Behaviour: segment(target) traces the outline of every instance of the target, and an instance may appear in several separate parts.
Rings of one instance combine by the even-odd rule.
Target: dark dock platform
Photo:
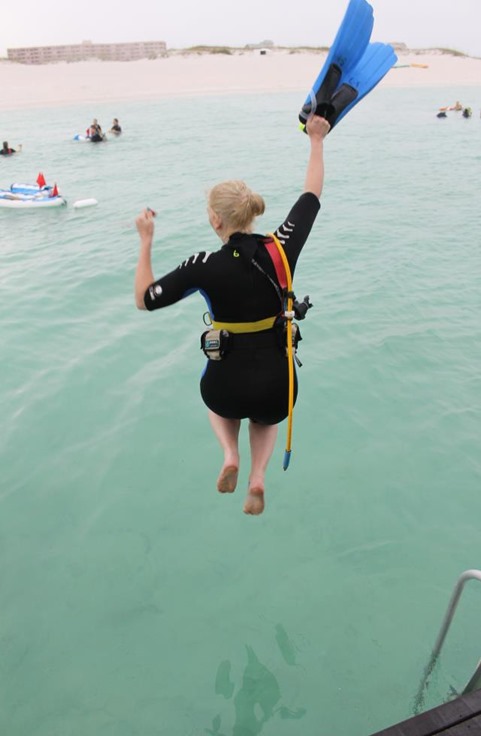
[[[413,717],[400,723],[377,732],[370,736],[474,736],[481,735],[481,690],[477,690],[471,693],[459,697],[454,700]]]

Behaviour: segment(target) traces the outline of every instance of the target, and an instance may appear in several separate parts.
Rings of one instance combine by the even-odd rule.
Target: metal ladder
[[[454,589],[444,618],[429,661],[426,667],[415,699],[414,708],[415,713],[421,712],[424,701],[424,695],[428,680],[436,664],[460,599],[465,583],[471,579],[475,579],[481,582],[481,570],[471,569],[463,572],[458,579]],[[473,675],[463,690],[462,694],[465,694],[481,687],[481,659]]]

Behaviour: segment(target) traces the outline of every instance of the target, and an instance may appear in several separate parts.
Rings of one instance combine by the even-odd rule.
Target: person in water
[[[232,493],[236,487],[240,463],[238,439],[242,419],[249,419],[251,463],[244,513],[258,515],[264,511],[265,473],[276,442],[277,426],[288,414],[288,365],[284,325],[277,326],[282,308],[275,268],[264,243],[270,238],[253,233],[254,219],[264,213],[265,206],[263,198],[249,189],[243,181],[226,181],[215,186],[209,191],[207,212],[209,223],[224,245],[217,251],[196,253],[187,258],[173,271],[156,280],[152,271],[151,254],[154,235],[154,212],[146,208],[135,220],[140,239],[140,249],[135,278],[135,301],[138,309],[151,311],[171,305],[199,290],[207,301],[214,328],[217,323],[227,323],[228,347],[222,359],[209,360],[200,382],[201,395],[207,407],[211,426],[224,452],[224,461],[216,483],[219,493]],[[324,178],[323,144],[330,125],[324,118],[315,115],[307,122],[310,150],[303,191],[275,233],[284,248],[292,273],[318,213]]]
[[[16,149],[9,147],[8,142],[9,141],[4,141],[2,145],[2,149],[0,149],[0,155],[8,156],[21,151],[22,150],[22,146],[23,145],[19,144]]]
[[[104,140],[104,135],[101,127],[96,118],[94,118],[92,123],[87,130],[87,135],[92,142],[99,142]]]
[[[116,135],[120,135],[122,131],[122,129],[117,118],[114,118],[113,121],[111,128],[108,133],[112,133]]]

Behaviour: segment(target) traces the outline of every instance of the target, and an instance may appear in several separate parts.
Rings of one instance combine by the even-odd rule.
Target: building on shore
[[[264,40],[264,41],[257,43],[251,43],[246,45],[246,48],[255,50],[262,49],[267,49],[265,48],[273,49],[274,47],[274,42],[271,40]]]
[[[95,44],[90,41],[84,41],[80,44],[7,49],[7,57],[9,61],[25,64],[44,64],[58,62],[75,62],[93,59],[109,61],[130,61],[148,58],[152,59],[167,55],[166,42],[161,41],[103,44]]]

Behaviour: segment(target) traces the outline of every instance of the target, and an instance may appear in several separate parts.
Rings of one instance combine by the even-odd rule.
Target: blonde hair
[[[265,210],[265,204],[263,198],[248,188],[244,181],[238,180],[229,180],[216,185],[208,192],[208,206],[222,219],[224,226],[242,232],[249,230],[255,217],[262,215]]]

